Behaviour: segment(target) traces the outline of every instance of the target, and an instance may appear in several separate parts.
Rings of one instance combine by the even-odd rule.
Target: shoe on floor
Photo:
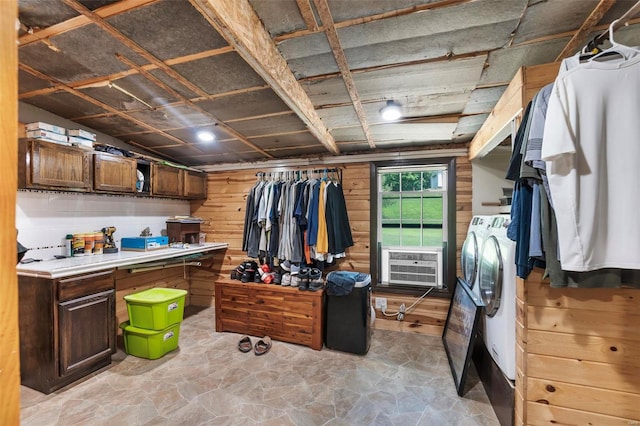
[[[254,351],[255,355],[262,355],[267,353],[270,349],[272,345],[272,342],[270,337],[269,336],[265,336],[265,337],[261,339],[257,342],[256,343],[254,347]]]
[[[304,290],[308,290],[309,286],[310,268],[304,267],[302,268],[301,268],[298,274],[298,289],[304,291]]]
[[[284,286],[290,286],[291,284],[291,277],[290,273],[284,273],[281,280],[281,285]]]
[[[316,268],[312,268],[309,273],[309,278],[308,291],[316,291],[322,289],[324,286],[324,281],[322,277],[322,271]]]
[[[249,337],[244,335],[238,343],[238,350],[244,353],[247,353],[252,350],[252,343]]]

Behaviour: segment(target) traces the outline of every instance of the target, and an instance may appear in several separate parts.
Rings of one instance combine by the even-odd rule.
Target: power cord
[[[385,309],[381,311],[384,316],[389,317],[397,317],[397,321],[403,321],[406,313],[412,309],[434,289],[434,287],[432,287],[414,301],[407,309],[404,303],[401,304],[397,312],[387,313]]]

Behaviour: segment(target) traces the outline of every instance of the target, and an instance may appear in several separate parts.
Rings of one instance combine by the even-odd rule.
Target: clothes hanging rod
[[[306,169],[288,170],[280,171],[262,172],[262,171],[254,173],[256,177],[262,177],[270,174],[283,173],[291,172],[296,173],[300,172],[301,173],[309,173],[307,172],[316,173],[326,173],[339,172],[343,171],[339,168],[326,168],[322,169],[312,169],[314,170]]]
[[[632,7],[613,23],[612,30],[615,31],[623,26],[627,25],[628,21],[630,20],[640,13],[640,1],[637,1]],[[589,48],[594,48],[600,45],[605,41],[609,39],[609,30],[607,29],[602,33],[594,38],[588,45]]]

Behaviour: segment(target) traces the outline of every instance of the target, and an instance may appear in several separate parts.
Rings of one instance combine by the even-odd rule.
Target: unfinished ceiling
[[[576,33],[564,56],[577,52],[588,39],[605,30],[610,22],[624,14],[636,1],[594,0],[145,0],[20,0],[19,99],[121,140],[157,156],[191,166],[384,151],[469,142],[480,127],[519,67],[555,61]],[[637,19],[616,34],[616,42],[640,45],[640,26]],[[378,113],[389,99],[402,104],[403,116],[398,122],[385,123]],[[202,130],[212,131],[215,142],[200,142],[195,135]]]

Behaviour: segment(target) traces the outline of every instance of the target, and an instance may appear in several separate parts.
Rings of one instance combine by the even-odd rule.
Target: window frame
[[[412,295],[422,295],[426,289],[401,285],[387,285],[383,286],[380,284],[381,270],[380,260],[381,252],[378,242],[378,233],[382,228],[379,222],[378,175],[378,169],[382,168],[399,167],[397,168],[422,166],[428,167],[440,166],[445,167],[447,172],[446,191],[446,204],[447,216],[443,218],[443,235],[447,235],[447,240],[443,245],[443,289],[434,289],[429,296],[450,298],[455,285],[456,273],[456,157],[451,157],[384,161],[370,163],[370,266],[373,290],[382,292]]]

